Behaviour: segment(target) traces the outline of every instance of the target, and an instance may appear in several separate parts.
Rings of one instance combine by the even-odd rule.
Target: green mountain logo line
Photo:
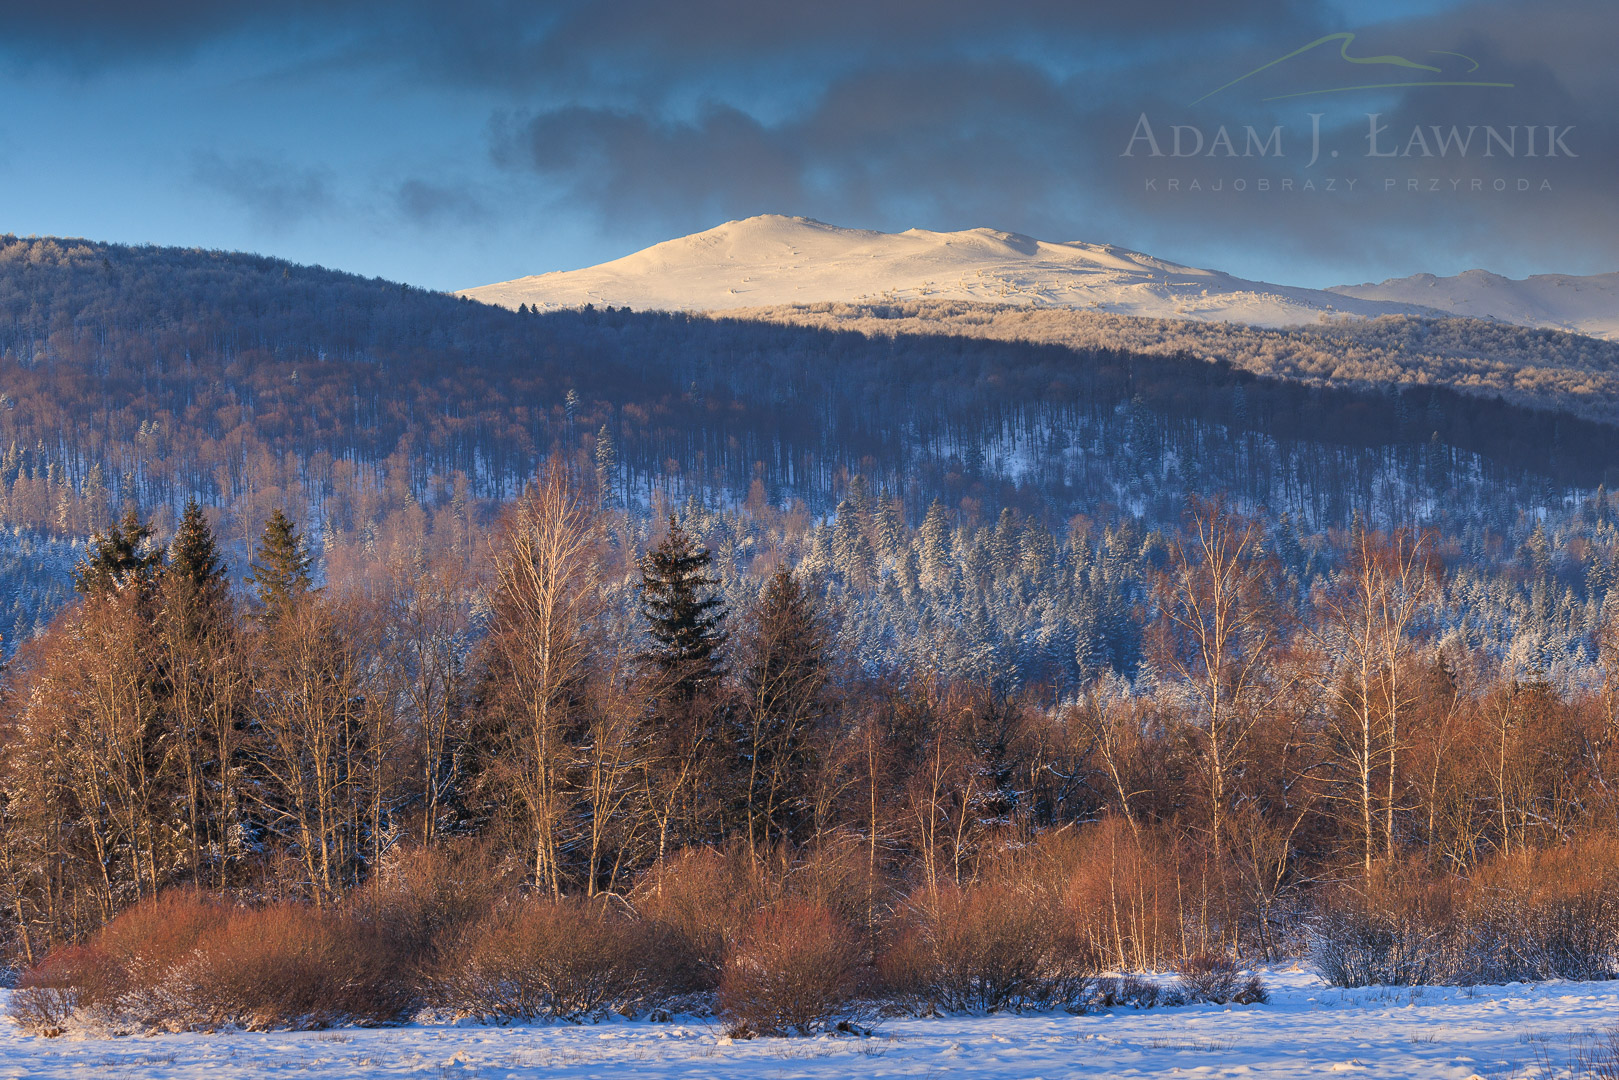
[[[1395,88],[1426,87],[1474,87],[1511,88],[1514,83],[1457,78],[1436,64],[1419,62],[1399,55],[1353,56],[1349,51],[1356,34],[1349,32],[1340,32],[1321,37],[1256,68],[1199,97],[1192,104],[1198,104],[1269,69],[1333,42],[1340,42],[1338,56],[1347,63],[1381,68],[1395,68],[1402,72],[1426,72],[1429,77],[1410,75],[1401,76],[1381,71],[1369,72],[1371,76],[1384,75],[1391,80],[1363,82],[1352,85],[1319,87],[1268,96],[1261,100],[1271,101],[1325,94]],[[1480,69],[1479,61],[1462,53],[1445,50],[1428,50],[1425,55],[1449,57],[1464,61],[1469,66],[1458,75],[1469,75]]]

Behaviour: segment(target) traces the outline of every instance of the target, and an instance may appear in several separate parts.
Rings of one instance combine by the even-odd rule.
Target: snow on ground
[[[216,1080],[283,1075],[318,1080],[341,1077],[584,1078],[608,1077],[846,1080],[853,1077],[985,1078],[989,1080],[1164,1076],[1267,1078],[1344,1074],[1386,1078],[1536,1077],[1539,1062],[1567,1063],[1570,1046],[1619,1024],[1619,982],[1522,985],[1469,988],[1333,989],[1311,973],[1296,969],[1265,974],[1274,996],[1269,1005],[1112,1011],[1094,1015],[885,1020],[874,1038],[765,1039],[731,1043],[713,1020],[680,1019],[673,1023],[617,1021],[591,1026],[513,1026],[427,1025],[301,1033],[227,1033],[103,1039],[40,1039],[0,1020],[0,1078],[149,1078],[153,1080]]]
[[[1126,315],[1242,323],[1274,327],[1314,323],[1324,316],[1436,313],[1417,305],[1258,282],[1166,261],[1113,246],[1080,242],[1049,242],[986,228],[944,233],[913,229],[899,234],[841,228],[805,218],[762,215],[662,243],[599,266],[532,276],[464,290],[462,296],[513,308],[525,303],[546,310],[595,304],[648,309],[710,311],[829,301],[874,303],[924,299],[981,301],[1000,304],[1081,308]]]
[[[1339,286],[1328,290],[1348,297],[1424,305],[1472,318],[1492,318],[1522,325],[1564,330],[1612,340],[1619,339],[1619,273],[1580,276],[1546,274],[1515,280],[1475,268],[1447,278],[1426,274],[1352,286]]]
[[[1277,327],[1315,323],[1325,316],[1446,313],[1619,338],[1619,274],[1589,276],[1541,275],[1517,282],[1478,269],[1443,279],[1429,274],[1320,291],[1244,279],[1213,270],[1190,267],[1106,244],[1046,241],[986,228],[944,233],[915,229],[897,234],[843,228],[800,217],[761,215],[668,241],[594,267],[536,275],[463,290],[463,296],[512,308],[524,303],[545,310],[596,304],[644,309],[714,311],[822,302],[889,303],[915,300],[964,300],[1032,307],[1065,307],[1152,318],[1176,318]]]

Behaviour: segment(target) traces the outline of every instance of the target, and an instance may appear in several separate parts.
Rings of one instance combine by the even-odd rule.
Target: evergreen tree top
[[[196,500],[192,498],[188,500],[170,547],[168,574],[182,577],[200,591],[223,585],[225,568],[206,517]]]
[[[268,617],[273,618],[286,608],[289,603],[313,590],[312,561],[303,538],[281,508],[277,508],[265,523],[249,578],[259,602]]]
[[[131,506],[122,519],[105,534],[98,534],[92,538],[91,551],[74,569],[74,590],[87,596],[121,589],[131,584],[142,586],[149,585],[162,565],[163,554],[160,550],[144,550],[150,537],[150,529]]]
[[[717,655],[727,638],[723,625],[727,613],[723,599],[713,592],[719,581],[709,573],[713,554],[699,545],[672,515],[668,534],[658,546],[647,553],[642,562],[641,600],[653,646],[643,659],[680,681],[684,688],[693,692],[719,679],[723,673]]]

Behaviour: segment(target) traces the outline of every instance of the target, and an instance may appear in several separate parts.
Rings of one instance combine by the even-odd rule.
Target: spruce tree
[[[749,616],[742,639],[739,679],[742,701],[735,738],[740,775],[735,786],[741,797],[750,845],[767,845],[773,840],[804,841],[810,821],[808,782],[814,766],[810,735],[828,709],[831,634],[814,601],[796,576],[782,569],[771,578]]]
[[[92,537],[92,551],[74,568],[74,589],[86,596],[118,590],[131,585],[145,587],[151,584],[162,563],[162,551],[142,551],[150,535],[149,527],[142,521],[134,508],[130,507],[120,522],[107,533]]]
[[[936,501],[931,505],[918,534],[918,560],[922,587],[934,592],[943,592],[951,587],[951,531],[947,511],[940,502]]]
[[[713,555],[690,536],[672,515],[666,538],[642,560],[641,604],[653,645],[642,657],[660,676],[668,695],[676,702],[687,703],[716,689],[725,674],[720,653],[726,641],[724,601],[712,592],[719,581],[709,574]]]
[[[205,516],[194,498],[189,499],[169,548],[169,560],[161,579],[162,605],[169,633],[181,641],[188,641],[205,633],[229,613],[229,584],[226,569]]]
[[[302,537],[291,520],[278,507],[265,524],[249,578],[266,619],[275,619],[292,603],[312,590],[311,558]]]
[[[187,503],[170,548],[169,563],[165,576],[178,583],[183,582],[199,596],[211,601],[222,595],[226,587],[226,570],[207,519],[194,497]]]
[[[601,506],[608,507],[616,505],[618,501],[616,491],[618,472],[618,461],[617,452],[607,425],[603,423],[596,436],[593,450],[598,501]]]

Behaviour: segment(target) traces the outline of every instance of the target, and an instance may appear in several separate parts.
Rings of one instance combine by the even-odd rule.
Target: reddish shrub
[[[611,1011],[632,1012],[660,994],[658,971],[670,949],[679,949],[679,941],[660,940],[654,927],[598,902],[567,898],[561,901],[527,900],[504,906],[467,931],[440,964],[436,981],[440,1003],[484,1021],[547,1019],[576,1022],[599,1019]]]
[[[1317,909],[1311,932],[1311,961],[1329,982],[1346,987],[1373,985],[1416,985],[1452,981],[1458,965],[1454,950],[1454,929],[1460,921],[1458,882],[1442,883],[1428,879],[1420,868],[1383,868],[1367,881],[1323,891],[1317,898]]]
[[[737,848],[724,853],[706,849],[689,849],[659,863],[642,879],[632,897],[641,916],[659,927],[676,943],[679,956],[690,960],[682,981],[672,969],[669,977],[683,982],[682,990],[704,991],[716,988],[728,949],[759,908],[779,894],[779,882],[773,881],[750,852]]]
[[[253,1030],[324,1027],[346,1022],[369,1024],[393,1022],[403,1018],[418,1001],[411,975],[383,933],[349,915],[291,902],[233,911],[230,919],[203,935],[193,956],[172,973],[180,1023],[187,1027],[239,1026]]]
[[[719,1009],[729,1020],[731,1034],[741,1037],[814,1034],[842,1021],[846,1025],[865,1015],[858,1002],[868,982],[869,965],[859,939],[825,905],[799,900],[788,900],[757,913],[741,933],[726,958],[718,998]]]
[[[387,937],[402,956],[425,972],[432,968],[440,951],[459,939],[464,930],[485,917],[503,895],[513,888],[511,881],[490,863],[486,850],[478,845],[454,841],[429,847],[414,848],[394,853],[378,878],[356,896],[351,904],[356,914]]]
[[[1082,1007],[1095,969],[1094,953],[1048,896],[1019,891],[1005,885],[985,885],[969,889],[943,888],[937,896],[919,895],[880,968],[888,991],[935,1011],[987,1013],[1059,1006]]]
[[[1063,875],[1060,884],[1063,907],[1075,930],[1089,940],[1099,960],[1123,970],[1161,970],[1184,950],[1181,904],[1188,899],[1196,903],[1196,886],[1181,875],[1180,857],[1172,844],[1147,831],[1138,836],[1119,819],[1109,819],[1093,826],[1047,840],[1039,846]]]
[[[1559,978],[1586,980],[1619,977],[1619,843],[1599,835],[1571,845],[1496,858],[1470,876],[1434,874],[1421,865],[1381,868],[1368,879],[1322,893],[1317,899],[1311,944],[1312,960],[1327,979],[1340,985],[1509,982]]]
[[[1619,977],[1619,841],[1607,836],[1591,836],[1572,844],[1499,858],[1487,865],[1467,883],[1469,935],[1474,981],[1504,982],[1552,979],[1593,980]]]
[[[126,987],[125,975],[120,965],[102,949],[92,946],[63,946],[52,950],[42,962],[21,975],[10,998],[9,1014],[25,1029],[44,1035],[60,1035],[76,1017],[88,1013],[106,1013],[113,1009]]]
[[[128,910],[103,928],[90,947],[58,948],[22,980],[12,1006],[21,1021],[35,1027],[63,1027],[75,1013],[130,1028],[179,1030],[239,1026],[255,1029],[323,1027],[342,1022],[379,1023],[401,1019],[418,999],[408,972],[387,938],[374,927],[342,912],[287,902],[260,908],[233,907],[194,893],[178,893]]]

